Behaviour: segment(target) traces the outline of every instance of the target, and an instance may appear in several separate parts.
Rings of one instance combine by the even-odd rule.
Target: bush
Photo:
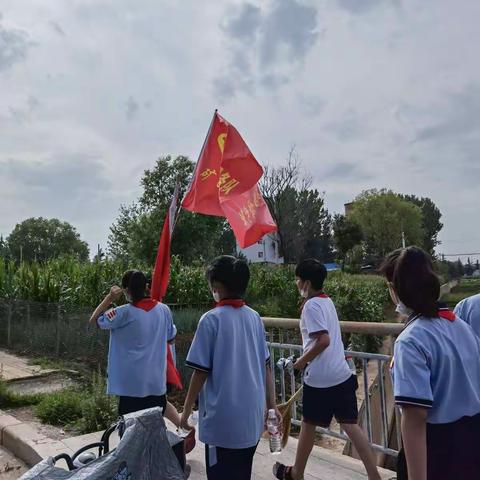
[[[107,429],[118,417],[118,406],[116,397],[106,394],[105,383],[104,377],[99,373],[94,373],[91,380],[88,390],[88,394],[82,404],[82,417],[77,423],[77,428],[83,433],[89,433]]]
[[[61,426],[68,426],[72,425],[82,417],[83,395],[78,391],[70,389],[49,394],[45,396],[36,408],[36,414],[43,423]]]
[[[72,428],[82,433],[89,433],[94,432],[108,428],[118,418],[117,409],[117,398],[106,394],[105,383],[104,377],[99,373],[94,373],[90,381],[82,391],[73,389],[66,390],[46,395],[37,406],[36,413],[39,418],[43,423]]]

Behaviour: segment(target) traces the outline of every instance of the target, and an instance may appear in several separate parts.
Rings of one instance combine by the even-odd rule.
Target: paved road
[[[16,458],[9,452],[0,446],[0,480],[15,480],[25,473],[28,469],[25,464]]]

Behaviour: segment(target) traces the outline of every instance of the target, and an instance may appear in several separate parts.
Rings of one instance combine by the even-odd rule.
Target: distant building
[[[352,202],[346,203],[344,205],[345,212],[345,216],[348,216],[351,212],[354,206],[355,202],[353,200]]]
[[[247,248],[242,249],[237,244],[237,252],[243,254],[250,263],[263,263],[284,264],[284,259],[280,255],[280,246],[277,234],[269,234],[265,236],[255,244]]]

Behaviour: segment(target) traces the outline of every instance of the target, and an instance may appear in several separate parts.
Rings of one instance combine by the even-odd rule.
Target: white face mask
[[[308,299],[308,289],[302,289],[300,293],[302,297],[306,299],[307,297]]]
[[[413,310],[406,306],[403,302],[399,301],[399,303],[398,303],[395,311],[399,314],[405,316],[410,316],[413,312]]]
[[[220,293],[219,295],[218,291],[213,291],[212,293],[214,300],[216,303],[220,302]]]
[[[131,303],[132,300],[130,295],[126,292],[124,294],[127,302]]]

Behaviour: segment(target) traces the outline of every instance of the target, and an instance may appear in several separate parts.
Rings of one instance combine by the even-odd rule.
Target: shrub
[[[105,383],[104,377],[99,373],[94,373],[89,386],[87,394],[82,404],[82,417],[77,423],[77,428],[83,433],[89,433],[107,429],[118,417],[118,406],[116,397],[106,394]]]
[[[72,425],[82,417],[83,395],[78,391],[70,389],[49,394],[45,396],[36,408],[36,414],[43,423],[54,425],[63,426]]]

